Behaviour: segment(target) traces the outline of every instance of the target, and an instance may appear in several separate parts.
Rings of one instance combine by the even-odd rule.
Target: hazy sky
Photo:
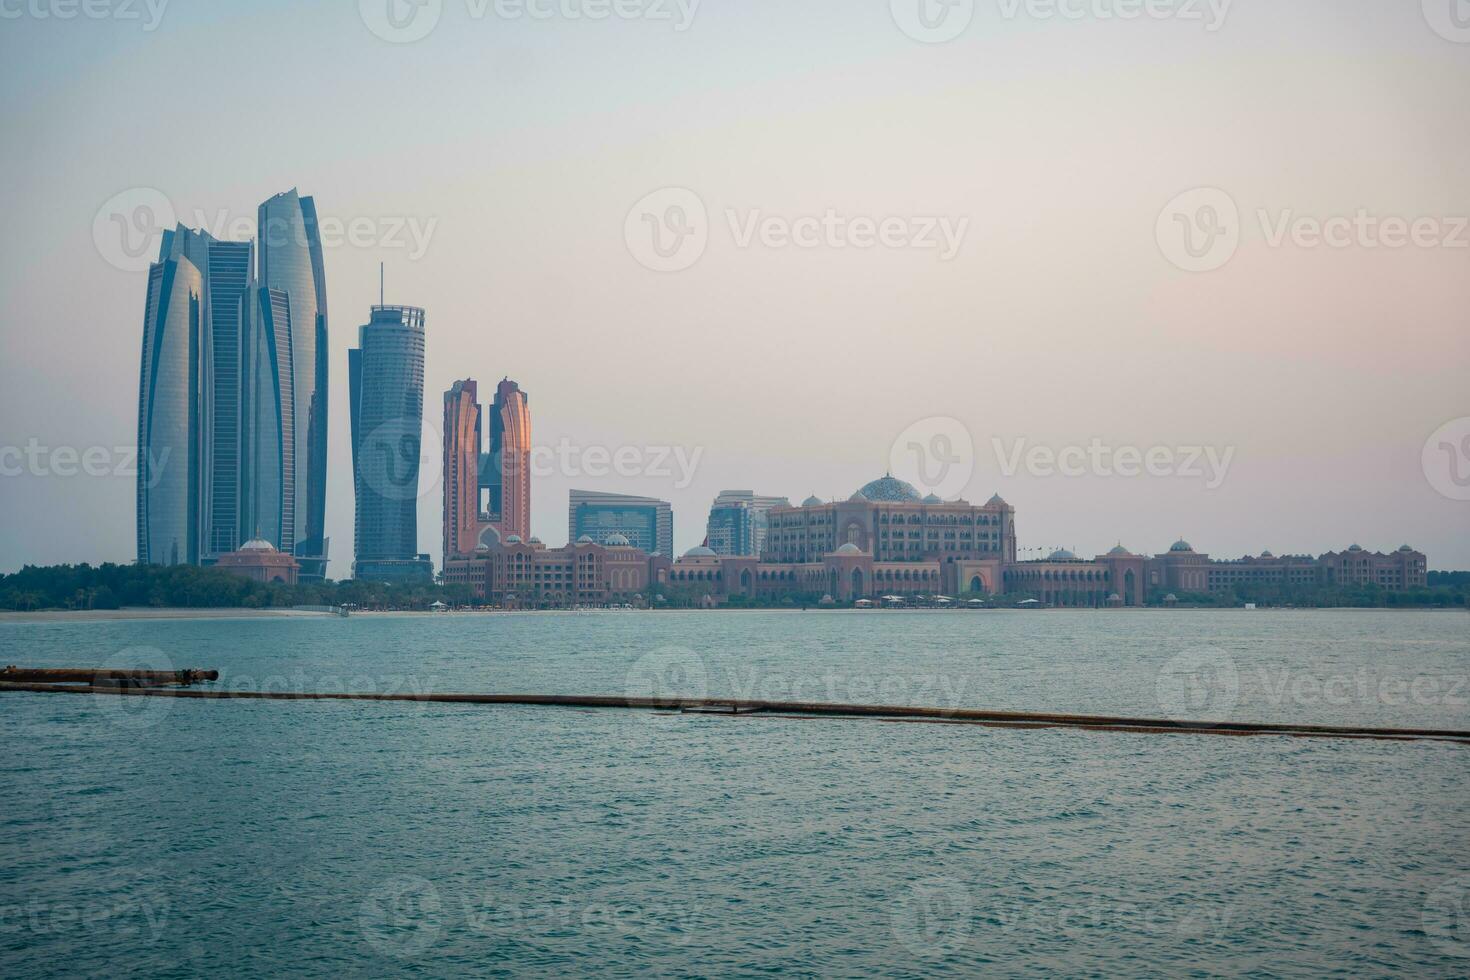
[[[1470,413],[1470,112],[1470,33],[1449,20],[1450,0],[1240,0],[1223,8],[1192,0],[1124,20],[1130,0],[979,0],[917,19],[910,0],[705,0],[691,12],[671,0],[620,0],[596,21],[597,0],[540,0],[533,18],[517,0],[431,0],[408,29],[434,28],[412,44],[387,41],[386,0],[186,2],[98,1],[69,20],[67,0],[0,0],[1,294],[0,447],[125,447],[135,442],[139,348],[146,278],[93,233],[115,195],[160,195],[186,224],[251,221],[261,199],[294,186],[358,233],[326,254],[332,342],[329,519],[335,577],[349,574],[353,528],[345,356],[378,293],[378,262],[387,262],[387,300],[427,308],[427,418],[437,426],[442,392],[456,377],[515,378],[530,395],[537,444],[700,453],[693,476],[587,476],[560,462],[533,487],[533,530],[553,546],[566,540],[566,493],[573,486],[665,496],[674,503],[677,547],[699,544],[710,499],[723,488],[840,497],[887,469],[896,437],[915,424],[924,445],[962,424],[972,443],[940,490],[982,501],[998,490],[1015,506],[1021,546],[1162,551],[1179,535],[1215,555],[1417,545],[1435,568],[1470,567],[1470,463],[1470,421],[1430,435]],[[70,474],[65,456],[0,478],[0,566],[135,558],[132,476]],[[1206,446],[1230,464],[1220,473],[1122,476],[1088,458],[1083,476],[1048,475],[1023,453],[1095,445],[1109,451]],[[694,231],[681,270],[655,272],[649,221]],[[420,549],[440,556],[438,472],[420,502]],[[864,245],[863,223],[888,220],[888,241]],[[1315,240],[1311,222],[1330,222],[1334,245]]]

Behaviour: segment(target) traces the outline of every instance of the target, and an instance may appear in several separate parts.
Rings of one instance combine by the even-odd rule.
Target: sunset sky
[[[529,393],[536,444],[657,455],[669,446],[698,461],[692,479],[554,472],[533,485],[533,530],[554,547],[565,540],[569,488],[659,495],[674,502],[677,549],[699,544],[711,499],[722,489],[841,498],[885,471],[904,430],[968,433],[972,475],[956,493],[980,503],[997,491],[1016,507],[1020,547],[1162,552],[1180,535],[1214,556],[1417,546],[1435,569],[1470,568],[1470,503],[1442,490],[1470,472],[1470,451],[1425,449],[1432,432],[1470,414],[1470,44],[1426,2],[1203,0],[1124,20],[1128,0],[1049,3],[982,0],[954,39],[928,44],[898,1],[620,0],[636,17],[506,17],[476,0],[430,0],[428,36],[405,44],[381,38],[383,0],[99,4],[103,17],[56,18],[54,0],[6,0],[0,25],[0,173],[6,232],[0,239],[0,447],[129,447],[136,442],[139,354],[146,275],[97,238],[112,200],[164,199],[182,223],[230,230],[273,193],[296,187],[353,235],[326,250],[331,339],[331,467],[327,511],[334,578],[350,574],[353,520],[346,363],[386,265],[387,300],[427,309],[426,419],[436,440],[442,393],[456,378],[515,379]],[[0,567],[135,558],[133,477],[28,471],[0,477]],[[1038,446],[1057,452],[1096,441],[1110,449],[1207,449],[1231,461],[1215,487],[1206,476],[1006,473],[1004,455]],[[674,272],[649,269],[635,204],[669,187],[702,205],[703,254]],[[1179,197],[1234,205],[1222,218],[1239,246],[1209,272],[1184,269],[1166,206]],[[827,215],[904,230],[894,245],[782,244],[779,227]],[[440,562],[438,471],[424,474],[419,547]],[[963,229],[952,256],[911,242],[925,227]],[[1333,244],[1313,240],[1314,221],[1347,235]],[[1396,225],[1419,231],[1395,248]]]

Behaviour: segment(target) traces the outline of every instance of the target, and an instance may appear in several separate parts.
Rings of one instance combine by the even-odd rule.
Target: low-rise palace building
[[[267,540],[258,537],[244,543],[238,550],[220,555],[216,563],[216,568],[263,583],[277,582],[288,585],[296,585],[301,566],[292,555],[280,551]]]
[[[1318,557],[1263,555],[1225,561],[1213,559],[1182,539],[1157,555],[1138,554],[1121,545],[1090,559],[1059,549],[1040,560],[1017,560],[1015,509],[997,494],[982,505],[922,496],[910,485],[887,474],[839,502],[809,498],[799,506],[773,506],[769,511],[761,555],[721,555],[708,546],[695,547],[673,561],[634,546],[626,535],[612,531],[600,543],[587,535],[560,549],[547,549],[538,539],[482,533],[475,554],[445,561],[444,584],[468,585],[481,601],[515,607],[534,608],[655,602],[660,594],[677,592],[685,602],[717,606],[733,599],[846,603],[889,596],[1027,596],[1047,605],[1097,608],[1171,604],[1170,597],[1251,587],[1304,588],[1337,585],[1409,589],[1426,585],[1426,556],[1407,545],[1390,554],[1368,553],[1358,546]]]
[[[827,597],[842,603],[894,594],[1027,595],[1049,605],[1098,607],[1141,606],[1176,594],[1226,591],[1239,584],[1308,587],[1334,584],[1375,585],[1395,590],[1426,585],[1426,556],[1407,546],[1389,555],[1367,553],[1358,547],[1317,557],[1263,555],[1231,561],[1216,561],[1181,538],[1159,555],[1135,554],[1121,544],[1091,560],[1060,549],[1040,560],[1017,561],[1015,509],[997,494],[983,505],[921,496],[910,484],[887,475],[862,487],[845,501],[824,501],[811,496],[798,507],[774,507],[769,511],[767,536],[761,558],[720,556],[706,546],[690,550],[667,570],[670,585],[702,592],[717,604],[735,596],[756,598]]]

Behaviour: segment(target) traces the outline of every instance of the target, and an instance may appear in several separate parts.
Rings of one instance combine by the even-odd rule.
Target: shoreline
[[[688,613],[739,613],[758,612],[792,614],[822,613],[881,614],[911,615],[921,613],[968,613],[1023,612],[1028,614],[1149,612],[1177,614],[1202,611],[1252,613],[1353,611],[1372,612],[1464,612],[1460,607],[1422,606],[1400,607],[1378,606],[1268,607],[1250,610],[1240,607],[1140,607],[1121,608],[1066,607],[1042,609],[1017,609],[1006,607],[982,609],[878,608],[866,609],[814,607],[806,608],[633,610],[588,609],[508,610],[450,610],[437,612],[422,610],[353,610],[350,617],[438,617],[552,615],[614,615]],[[0,610],[0,623],[63,623],[251,619],[340,618],[333,614],[319,611],[287,608],[257,609],[246,608],[130,607],[116,610],[49,610],[27,611]]]

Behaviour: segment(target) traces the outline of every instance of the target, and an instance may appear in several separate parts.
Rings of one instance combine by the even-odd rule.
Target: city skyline
[[[930,418],[959,419],[973,436],[971,499],[999,491],[1031,514],[1025,534],[1099,554],[1119,539],[1162,547],[1181,533],[1222,553],[1323,552],[1351,539],[1424,547],[1438,568],[1470,567],[1465,501],[1442,494],[1423,472],[1426,443],[1445,424],[1464,417],[1470,295],[1460,248],[1313,243],[1301,221],[1446,219],[1470,213],[1470,198],[1452,165],[1468,148],[1451,93],[1470,81],[1462,49],[1434,32],[1419,9],[1318,2],[1235,10],[1218,32],[1181,22],[1048,21],[983,12],[964,35],[930,46],[903,34],[888,10],[818,2],[780,11],[780,32],[707,6],[684,33],[649,23],[473,22],[454,9],[420,42],[394,45],[371,32],[352,5],[300,8],[265,0],[247,15],[173,5],[151,33],[124,22],[7,20],[0,55],[35,97],[11,109],[0,158],[19,179],[0,193],[17,234],[0,246],[0,286],[10,303],[0,441],[0,493],[23,519],[0,528],[3,565],[131,559],[136,553],[134,481],[127,455],[137,447],[138,309],[161,231],[181,223],[226,240],[254,237],[260,201],[291,185],[316,191],[328,307],[359,311],[377,296],[378,263],[387,261],[396,292],[430,308],[438,328],[425,360],[426,391],[441,392],[467,373],[511,374],[537,396],[537,445],[704,451],[693,480],[554,472],[532,485],[533,534],[559,541],[568,491],[581,487],[669,499],[678,513],[676,551],[699,543],[709,502],[726,487],[831,499],[873,477],[906,427]],[[1226,480],[1004,473],[1014,442],[1061,451],[1100,438],[1112,447],[1200,446],[1235,452]],[[329,332],[325,520],[334,579],[350,574],[353,517],[346,360],[354,320]],[[846,220],[944,216],[969,230],[947,262],[934,250],[784,245],[771,221],[822,220],[830,209]],[[1237,208],[1241,233],[1232,259],[1209,272],[1183,270],[1160,250],[1158,222],[1173,199],[1199,187],[1220,189]],[[689,190],[706,211],[704,252],[689,268],[659,273],[630,252],[626,228],[647,226],[636,204],[669,187]],[[201,35],[221,61],[253,65],[262,50],[322,67],[310,99],[280,71],[244,71],[181,90],[172,67],[197,60]],[[215,117],[224,104],[232,132],[273,134],[220,152],[177,119]],[[51,452],[108,452],[105,476],[78,476]],[[371,155],[343,154],[388,115],[400,128]],[[438,538],[441,504],[436,486],[419,503],[420,539]],[[428,90],[438,99],[405,112],[407,94]],[[154,110],[157,91],[173,91],[175,112]],[[1252,119],[1223,140],[1217,120]],[[304,103],[333,105],[331,113],[281,111]],[[1128,154],[1113,153],[1117,132],[1133,134]],[[690,81],[665,98],[670,75]]]

